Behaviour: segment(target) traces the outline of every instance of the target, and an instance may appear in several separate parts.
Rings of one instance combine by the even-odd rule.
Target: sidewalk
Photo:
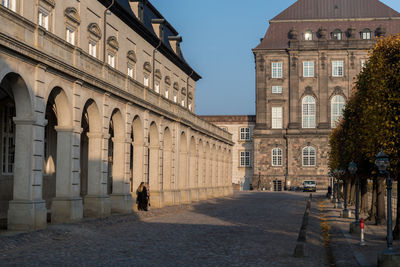
[[[326,220],[330,226],[330,243],[332,254],[337,266],[377,266],[378,253],[386,249],[387,248],[386,237],[386,225],[377,226],[366,223],[364,232],[365,234],[365,246],[360,246],[360,235],[353,235],[349,233],[350,223],[354,221],[354,207],[349,208],[352,212],[353,218],[350,219],[340,218],[340,213],[341,209],[335,209],[333,203],[328,199],[324,199],[322,203],[324,207],[324,213]],[[393,250],[400,251],[400,241],[393,241]]]

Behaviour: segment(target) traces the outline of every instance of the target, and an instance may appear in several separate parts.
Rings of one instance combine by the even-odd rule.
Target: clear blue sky
[[[251,49],[255,47],[264,36],[268,26],[268,21],[295,2],[295,0],[253,0],[249,1],[237,0],[149,0],[174,27],[183,38],[182,48],[183,54],[188,63],[203,77],[197,84],[196,93],[196,113],[200,115],[242,115],[255,114],[255,88],[254,59]],[[382,0],[380,1],[400,12],[400,0]]]

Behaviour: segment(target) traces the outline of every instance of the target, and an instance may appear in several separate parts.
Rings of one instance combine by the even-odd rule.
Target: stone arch
[[[159,153],[160,149],[159,140],[159,132],[157,124],[153,121],[150,125],[149,129],[148,140],[149,147],[148,156],[148,179],[147,183],[149,184],[152,191],[157,190],[162,190],[162,181],[159,176]]]
[[[212,145],[211,154],[211,165],[212,163],[211,172],[211,178],[212,192],[213,196],[215,196],[217,183],[217,159],[217,152],[216,145],[214,144]]]
[[[206,166],[205,157],[204,143],[203,143],[202,139],[199,139],[198,148],[198,168],[197,173],[198,181],[199,195],[199,199],[202,200],[206,199],[205,188],[206,183],[205,180],[206,175],[205,177],[206,172],[205,167]]]
[[[132,195],[136,194],[135,193],[135,189],[139,186],[140,182],[146,181],[143,176],[144,174],[144,131],[143,122],[140,116],[136,115],[133,119],[132,123],[131,140],[132,138],[130,163],[131,169],[131,183],[130,190]]]
[[[185,132],[182,131],[180,135],[179,157],[179,183],[178,181],[180,192],[181,190],[181,202],[187,202],[188,200],[187,187],[188,187],[187,178],[187,170],[188,160],[187,155],[188,157],[188,151],[187,138]]]
[[[205,178],[206,182],[207,198],[211,196],[212,196],[212,177],[211,172],[212,166],[211,151],[210,144],[207,140],[205,148],[205,159],[206,163],[205,170]]]
[[[198,200],[198,188],[199,182],[198,184],[197,167],[197,154],[195,137],[191,136],[190,140],[190,144],[189,167],[189,177],[188,182],[189,180],[189,186],[191,193],[191,199],[194,200]]]
[[[220,145],[218,147],[217,158],[218,168],[217,166],[217,171],[216,173],[218,178],[217,179],[218,194],[219,196],[221,195],[221,191],[223,184],[223,168],[224,170],[223,163],[223,158],[222,149]]]
[[[163,140],[163,185],[164,197],[165,205],[168,205],[173,204],[172,192],[171,191],[176,188],[175,187],[174,182],[172,178],[172,159],[173,155],[172,136],[171,130],[167,127],[164,129]]]

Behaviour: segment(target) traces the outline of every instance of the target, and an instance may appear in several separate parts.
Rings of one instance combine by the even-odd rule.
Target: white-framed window
[[[246,127],[248,128],[240,128],[240,140],[250,140],[250,128]]]
[[[364,67],[365,69],[366,63],[366,59],[361,59],[361,63],[360,61],[361,67],[361,71]]]
[[[283,63],[281,62],[272,62],[272,78],[282,78],[282,67]]]
[[[69,27],[67,27],[66,30],[66,41],[71,44],[74,45],[75,45],[75,30]]]
[[[335,40],[342,40],[342,32],[338,29],[337,29],[333,31],[332,34],[332,39]]]
[[[345,101],[344,97],[340,95],[337,95],[333,97],[331,101],[331,127],[334,128],[335,128],[338,122],[342,116],[343,114],[343,110],[345,106]]]
[[[371,31],[368,29],[364,29],[361,33],[361,39],[366,40],[371,39]]]
[[[3,108],[2,131],[2,173],[5,175],[9,175],[13,174],[14,170],[15,144],[15,125],[13,121],[13,115],[15,112],[13,106],[5,105]]]
[[[314,77],[314,61],[304,61],[303,64],[303,77]]]
[[[115,68],[115,54],[111,52],[108,52],[107,62],[110,67],[111,65],[111,67]]]
[[[336,61],[332,61],[332,76],[335,77],[342,77],[343,75],[343,60],[334,60]]]
[[[272,107],[272,129],[282,129],[283,122],[283,108],[281,107]]]
[[[240,154],[240,167],[250,167],[250,152],[248,151],[241,151]]]
[[[272,166],[282,166],[283,162],[282,153],[282,149],[280,148],[276,148],[272,149]]]
[[[134,68],[132,64],[128,63],[127,66],[127,74],[130,78],[134,78]]]
[[[10,9],[15,12],[16,10],[16,0],[1,0],[1,5],[5,6],[5,7]]]
[[[165,89],[165,98],[167,98],[168,100],[169,96],[169,89],[167,86]]]
[[[304,147],[302,151],[302,160],[303,166],[315,166],[316,164],[316,151],[314,147],[308,146],[306,147]]]
[[[177,92],[178,91],[174,90],[173,96],[173,100],[176,104],[177,102]]]
[[[304,34],[304,40],[308,40],[307,41],[313,40],[313,35],[311,31],[306,31]]]
[[[149,85],[149,75],[148,74],[144,74],[144,78],[143,82],[144,86],[148,87]]]
[[[156,80],[154,89],[156,93],[159,93],[160,91],[160,84],[158,80],[157,82]]]
[[[316,103],[314,97],[310,96],[305,96],[302,101],[302,128],[315,128],[316,122],[315,118],[316,116]]]
[[[188,108],[191,112],[192,110],[192,104],[190,100],[189,100],[188,104],[189,102],[188,107]]]
[[[282,86],[272,86],[272,93],[275,94],[282,94]]]
[[[183,98],[181,101],[181,106],[184,107],[185,107],[185,100]]]
[[[41,26],[47,30],[49,30],[49,12],[41,8],[39,8],[38,11],[38,25]]]
[[[97,43],[91,40],[89,42],[89,54],[94,57],[97,57]]]

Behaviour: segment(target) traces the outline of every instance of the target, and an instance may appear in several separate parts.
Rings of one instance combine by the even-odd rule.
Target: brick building
[[[271,188],[278,183],[288,186],[298,186],[306,179],[315,179],[320,187],[326,187],[328,180],[328,137],[331,130],[341,116],[343,107],[351,94],[354,78],[362,69],[367,59],[368,50],[373,47],[377,37],[400,33],[400,14],[377,0],[299,0],[272,19],[265,36],[253,51],[256,65],[256,123],[254,135],[254,168],[253,185],[261,183],[262,187]]]

